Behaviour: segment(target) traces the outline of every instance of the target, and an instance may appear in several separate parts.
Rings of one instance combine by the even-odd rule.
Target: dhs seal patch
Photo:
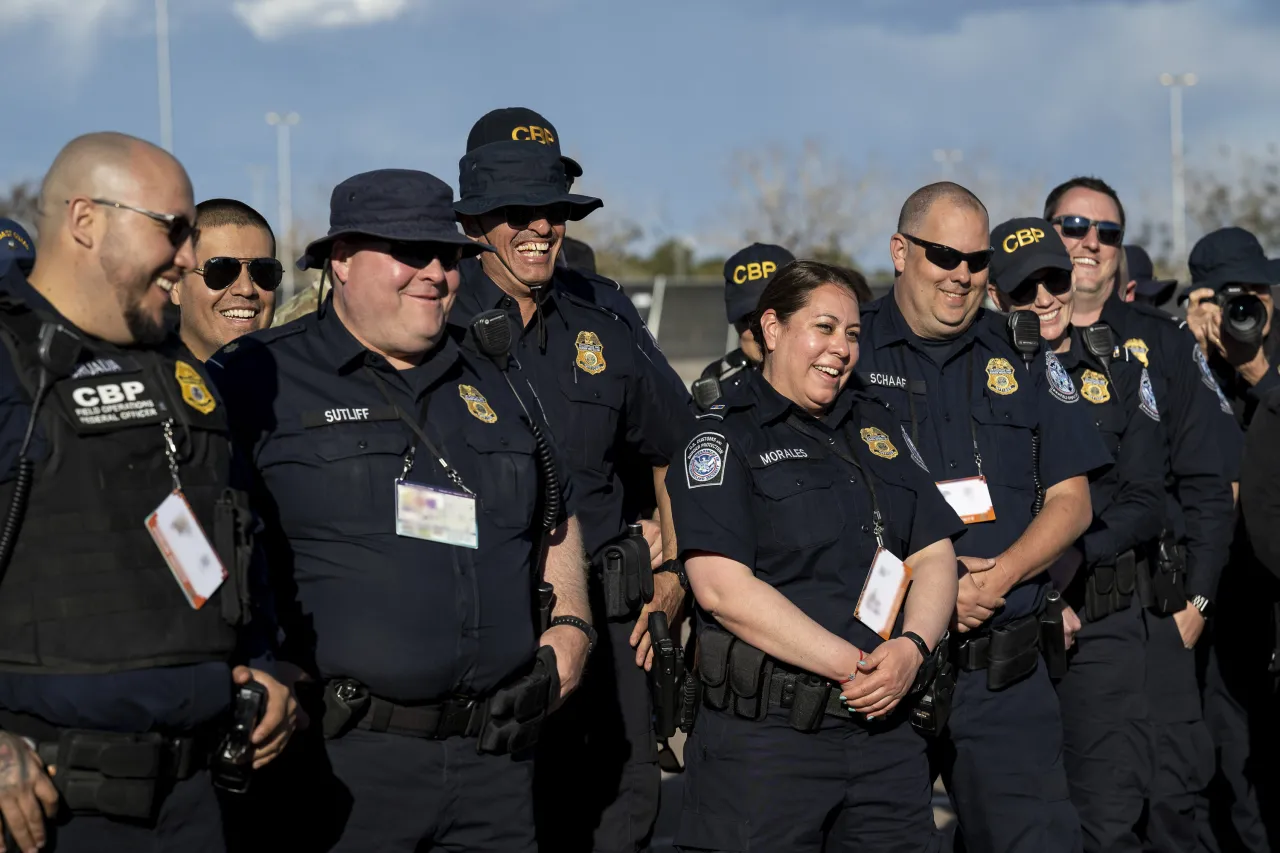
[[[473,386],[461,384],[458,388],[460,396],[466,403],[469,411],[474,417],[486,423],[496,423],[498,417],[481,392]]]
[[[1074,403],[1079,399],[1079,395],[1070,376],[1052,351],[1046,350],[1046,367],[1050,393],[1057,399],[1065,403]]]
[[[892,459],[898,456],[898,451],[884,432],[875,427],[867,427],[860,430],[860,436],[874,455],[886,459]]]
[[[1227,414],[1232,414],[1231,406],[1221,389],[1209,365],[1206,356],[1197,343],[1193,348],[1193,358],[1200,372],[1203,383],[1218,396],[1220,409]]]
[[[603,347],[599,338],[594,332],[583,331],[578,333],[575,344],[577,350],[576,365],[585,372],[591,375],[595,375],[604,371],[607,365],[603,355]]]
[[[995,393],[1002,395],[1010,395],[1017,391],[1019,386],[1016,380],[1013,365],[1005,358],[992,358],[987,362],[986,371],[988,377],[987,384],[988,389]]]
[[[923,470],[928,474],[929,470],[914,443],[910,438],[904,426],[900,425],[900,428],[903,440],[909,451],[910,456],[914,463],[918,465]]]
[[[1140,395],[1140,411],[1156,422],[1160,422],[1160,416],[1153,388],[1147,369],[1143,368],[1141,375],[1139,397]]]
[[[707,486],[720,486],[723,482],[724,472],[728,451],[728,441],[722,434],[714,432],[703,432],[692,439],[685,451],[687,485],[689,489]]]
[[[1137,338],[1132,338],[1125,341],[1123,346],[1129,355],[1138,360],[1145,368],[1149,367],[1149,348],[1143,339]]]
[[[1085,370],[1081,377],[1081,396],[1090,402],[1096,404],[1101,404],[1109,401],[1111,397],[1106,376],[1093,370]]]

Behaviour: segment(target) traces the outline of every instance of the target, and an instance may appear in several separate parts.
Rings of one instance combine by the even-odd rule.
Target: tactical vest
[[[58,673],[99,673],[229,659],[236,642],[236,627],[247,612],[246,579],[249,556],[247,502],[229,489],[231,447],[224,406],[212,394],[201,365],[180,347],[171,344],[155,349],[122,349],[99,341],[83,340],[83,351],[71,375],[54,380],[39,411],[38,424],[50,453],[36,464],[28,504],[10,565],[0,581],[0,670]],[[230,576],[199,611],[188,602],[144,522],[174,488],[162,427],[171,420],[182,491]],[[30,401],[35,397],[41,368],[37,348],[41,320],[33,311],[7,300],[0,301],[0,336]],[[6,512],[15,488],[12,481],[0,488],[0,515]]]

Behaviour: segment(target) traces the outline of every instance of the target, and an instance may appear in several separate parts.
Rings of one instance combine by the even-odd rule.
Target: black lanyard
[[[976,357],[976,340],[972,344],[967,362],[967,380],[968,385],[967,396],[969,407],[968,417],[975,462],[978,470],[978,476],[982,478],[982,458],[978,446],[976,420],[973,415],[974,401],[973,397],[974,391],[974,361]]]
[[[882,535],[884,528],[882,515],[873,481],[856,457],[852,442],[849,438],[850,427],[847,420],[841,437],[850,443],[846,446],[840,441],[822,434],[803,421],[797,413],[793,411],[788,416],[786,422],[790,427],[820,442],[830,438],[830,444],[836,455],[855,468],[859,473],[868,490],[873,510],[873,530],[878,546],[884,547]]]
[[[971,347],[967,361],[967,378],[968,386],[966,395],[969,407],[967,414],[970,428],[975,463],[978,470],[978,476],[982,476],[982,459],[978,446],[976,420],[973,415],[974,362],[976,351],[976,340],[970,342]],[[894,347],[894,360],[902,376],[907,379],[907,386],[909,412],[912,426],[911,435],[913,445],[919,447],[914,386],[918,383],[922,385],[927,400],[927,384],[920,380],[914,380],[909,378],[904,359],[900,358],[901,354],[899,348]],[[936,429],[936,435],[941,453],[941,429]],[[945,367],[939,365],[939,375]]]
[[[407,415],[404,411],[392,398],[383,379],[373,369],[366,365],[365,370],[370,374],[383,397],[402,421],[406,423],[427,449],[436,459],[450,481],[457,487],[473,497],[476,495],[464,483],[460,474],[448,463],[443,454],[439,451],[418,422]],[[405,466],[399,478],[402,481],[412,468],[415,451],[412,445],[405,459]],[[422,420],[426,420],[429,396],[424,397],[422,408]]]

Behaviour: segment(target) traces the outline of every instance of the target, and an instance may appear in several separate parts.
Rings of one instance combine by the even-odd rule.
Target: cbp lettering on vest
[[[643,849],[656,817],[660,775],[645,667],[651,666],[648,613],[660,609],[676,627],[686,593],[680,579],[671,531],[657,535],[662,519],[641,519],[649,546],[648,560],[628,538],[629,509],[640,503],[633,495],[649,485],[626,479],[628,459],[652,484],[658,507],[665,506],[664,470],[679,450],[683,422],[689,419],[687,394],[641,324],[613,306],[619,292],[606,280],[555,266],[568,223],[579,220],[603,204],[599,199],[570,193],[563,159],[554,146],[502,140],[474,147],[460,163],[460,200],[453,206],[468,236],[491,244],[495,251],[464,262],[456,319],[463,324],[479,313],[500,310],[517,332],[511,341],[512,367],[528,405],[544,413],[552,441],[566,454],[581,494],[583,536],[592,564],[593,613],[603,645],[579,695],[551,719],[537,758],[539,842],[543,849],[625,851]],[[652,600],[625,594],[626,587],[645,591],[653,564]]]
[[[1150,585],[1148,562],[1162,525],[1167,452],[1148,368],[1140,363],[1112,357],[1117,343],[1109,326],[1102,324],[1084,329],[1073,327],[1072,262],[1057,232],[1042,219],[1016,219],[994,228],[991,245],[1015,248],[994,254],[988,291],[1000,309],[1034,313],[1046,347],[1053,352],[1074,385],[1116,464],[1090,473],[1090,491],[1094,522],[1051,573],[1068,606],[1063,618],[1075,651],[1056,685],[1062,709],[1065,765],[1074,805],[1079,813],[1086,851],[1141,850],[1146,799],[1155,771],[1154,738],[1145,696],[1133,686],[1145,681],[1146,632],[1143,624],[1141,587]],[[1039,234],[1035,240],[1018,241],[1018,234]]]
[[[1148,846],[1158,850],[1183,850],[1186,838],[1205,834],[1203,793],[1209,781],[1202,769],[1212,765],[1212,746],[1206,727],[1191,648],[1198,644],[1225,565],[1234,517],[1231,483],[1238,480],[1241,434],[1206,364],[1202,371],[1201,352],[1191,334],[1158,309],[1122,301],[1119,294],[1121,251],[1125,225],[1125,212],[1114,189],[1098,178],[1074,178],[1053,189],[1045,201],[1046,217],[1062,237],[1072,259],[1075,300],[1072,324],[1085,328],[1101,320],[1114,330],[1122,358],[1146,366],[1166,436],[1172,482],[1165,501],[1167,536],[1186,565],[1181,568],[1184,603],[1172,601],[1143,610],[1148,632],[1146,690],[1157,741],[1155,778],[1151,787],[1147,830]]]
[[[682,466],[667,475],[678,534],[699,609],[699,673],[704,699],[685,749],[688,770],[675,844],[682,849],[791,851],[926,850],[936,845],[925,742],[908,721],[918,676],[944,636],[956,596],[955,555],[951,540],[964,529],[913,456],[887,408],[870,396],[845,388],[859,356],[859,311],[852,278],[830,265],[801,260],[785,267],[764,290],[753,326],[766,354],[762,371],[752,373],[741,391],[691,425]]]
[[[1080,848],[1079,822],[1068,798],[1058,703],[1045,667],[1039,664],[1047,570],[1088,527],[1091,515],[1087,473],[1109,460],[1079,401],[1079,392],[1050,351],[1023,352],[1012,345],[1005,319],[981,308],[992,250],[985,207],[970,191],[947,181],[917,190],[904,204],[890,249],[897,276],[892,293],[863,308],[860,373],[888,374],[908,381],[866,387],[891,405],[898,418],[895,428],[967,526],[955,547],[962,565],[956,613],[959,635],[953,649],[959,669],[948,730],[932,744],[968,850],[1068,851]]]
[[[459,286],[458,260],[492,248],[462,236],[454,222],[450,187],[428,173],[383,169],[353,176],[333,189],[329,235],[309,245],[299,264],[334,278],[332,296],[315,312],[291,324],[232,342],[216,356],[218,382],[232,403],[236,440],[252,465],[266,514],[267,544],[286,638],[280,653],[312,684],[310,715],[320,722],[274,790],[265,792],[254,834],[268,833],[273,849],[380,850],[397,846],[534,851],[532,764],[522,756],[536,744],[546,715],[576,689],[593,640],[572,481],[538,443],[526,410],[497,366],[445,326]],[[555,602],[547,631],[535,623],[534,588],[544,580],[554,586]],[[561,484],[559,507],[544,476]]]
[[[74,139],[56,157],[41,186],[40,254],[29,280],[13,265],[0,277],[0,391],[7,430],[0,504],[24,520],[14,536],[0,543],[0,806],[5,832],[24,851],[48,842],[60,850],[225,850],[209,768],[220,774],[228,768],[212,750],[231,710],[233,688],[260,702],[259,687],[267,689],[265,716],[253,732],[253,765],[262,766],[281,752],[294,727],[295,705],[287,689],[262,669],[232,664],[267,652],[274,632],[271,614],[251,602],[251,521],[246,498],[232,488],[231,447],[226,408],[193,356],[162,322],[170,288],[195,262],[191,240],[195,212],[188,175],[172,156],[151,144],[121,134],[97,133]],[[58,810],[71,819],[44,824]],[[244,778],[248,761],[232,768]]]

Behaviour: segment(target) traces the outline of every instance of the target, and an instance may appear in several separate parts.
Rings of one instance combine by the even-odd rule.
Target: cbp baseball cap
[[[34,242],[24,227],[12,219],[0,218],[0,272],[11,265],[16,265],[24,275],[29,275],[34,265],[36,257]]]
[[[1002,292],[1011,293],[1040,270],[1056,270],[1070,274],[1072,270],[1070,255],[1056,230],[1047,220],[1036,218],[1016,218],[998,225],[991,233],[992,256],[989,276],[992,283]]]
[[[770,244],[754,243],[730,257],[724,265],[726,314],[729,324],[736,323],[754,312],[765,289],[778,270],[797,259],[793,254],[780,246]]]
[[[1170,299],[1177,284],[1177,279],[1155,279],[1154,265],[1145,249],[1137,245],[1125,245],[1124,248],[1130,280],[1135,281],[1135,293],[1153,300],[1156,305],[1161,305]]]
[[[425,172],[400,169],[384,169],[358,174],[337,185],[331,196],[330,228],[327,235],[309,244],[297,263],[298,269],[320,268],[329,257],[333,242],[340,237],[359,235],[396,242],[449,244],[461,246],[465,256],[493,250],[489,245],[472,241],[458,230],[452,206],[453,191],[445,182]]]
[[[558,131],[545,117],[530,109],[521,107],[510,107],[491,111],[483,116],[473,126],[467,139],[467,152],[495,142],[517,141],[541,144],[551,148],[564,163],[566,175],[571,179],[582,176],[583,170],[576,161],[562,154]]]
[[[1257,238],[1247,230],[1237,227],[1228,227],[1210,233],[1201,238],[1192,249],[1189,260],[1192,289],[1204,287],[1217,291],[1230,284],[1261,285],[1274,285],[1280,282],[1280,264],[1267,258]]]

